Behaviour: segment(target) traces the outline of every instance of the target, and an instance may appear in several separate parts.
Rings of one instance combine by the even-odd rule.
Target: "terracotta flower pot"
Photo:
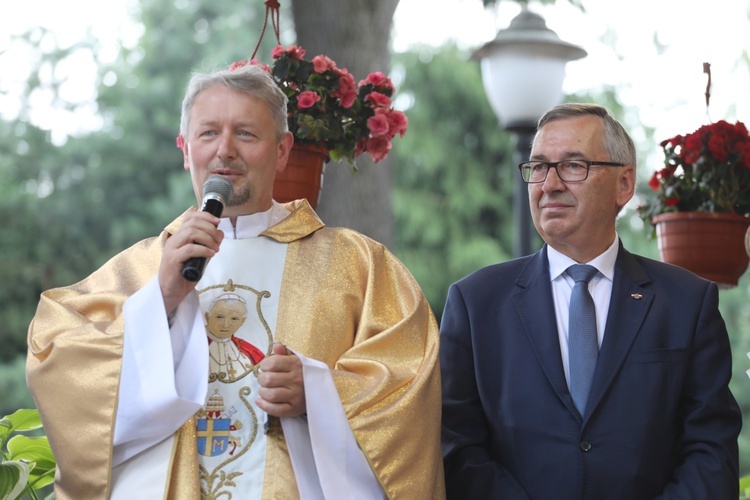
[[[750,224],[750,218],[734,214],[691,212],[679,212],[656,215],[652,221],[656,227],[660,260],[688,269],[698,275],[715,282],[722,288],[731,288],[737,286],[739,279],[748,267],[749,257],[744,247],[743,240]]]
[[[327,148],[311,145],[302,145],[294,144],[290,152],[286,168],[283,172],[277,174],[274,182],[273,197],[276,201],[284,203],[305,197],[313,208],[317,207],[322,184],[325,163],[329,160]]]

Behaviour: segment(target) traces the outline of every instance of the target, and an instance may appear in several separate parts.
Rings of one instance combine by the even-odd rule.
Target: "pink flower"
[[[184,148],[185,142],[183,137],[180,133],[176,138],[176,144],[177,148],[182,149]]]
[[[373,102],[376,106],[383,107],[387,107],[391,105],[391,99],[387,96],[379,92],[370,92],[366,97],[366,101]]]
[[[395,90],[391,80],[381,72],[373,72],[368,75],[367,79],[360,82],[359,85],[361,87],[368,84],[372,85],[378,89],[383,90],[387,90],[391,93]]]
[[[324,55],[317,55],[312,60],[315,72],[321,74],[328,70],[332,70],[336,67],[334,61]]]
[[[251,63],[257,66],[265,71],[270,74],[272,74],[272,69],[266,64],[261,64],[255,60],[252,60]]]
[[[295,45],[290,46],[287,48],[285,48],[281,45],[277,45],[272,51],[271,55],[274,59],[278,59],[285,55],[287,55],[290,59],[295,60],[302,60],[305,54],[305,50]]]
[[[347,109],[351,108],[357,97],[357,92],[355,86],[355,81],[352,75],[345,69],[340,72],[339,84],[339,88],[331,94],[333,97],[338,98],[343,108]]]
[[[320,101],[321,99],[320,95],[313,91],[303,91],[297,98],[297,104],[300,109],[304,109],[312,107],[316,103]]]
[[[367,120],[367,125],[370,132],[371,137],[387,136],[389,131],[389,124],[388,117],[381,113],[380,114],[376,114]]]
[[[373,160],[376,163],[382,160],[387,156],[391,149],[391,142],[384,137],[374,137],[367,140],[366,147],[366,152]]]
[[[389,122],[389,126],[390,130],[393,135],[398,134],[403,137],[408,127],[408,120],[406,116],[403,112],[395,110],[389,110],[388,116]]]
[[[355,146],[354,156],[356,157],[360,155],[365,152],[366,148],[367,140],[367,138],[362,138],[364,139],[359,140]]]
[[[256,59],[251,60],[242,60],[233,62],[228,68],[229,71],[234,71],[240,68],[250,65],[257,66],[269,73],[273,72],[267,64],[262,64]]]
[[[344,159],[354,166],[356,157],[366,152],[377,161],[382,160],[391,149],[390,143],[394,136],[405,132],[408,123],[404,114],[391,109],[394,90],[393,82],[382,72],[374,72],[358,84],[353,75],[345,68],[339,68],[332,59],[322,54],[305,60],[305,51],[297,45],[287,46],[278,45],[272,49],[272,56],[276,62],[268,70],[273,79],[288,99],[288,127],[298,144],[305,145],[311,144],[325,147],[334,159]],[[233,69],[247,64],[247,60],[234,64]]]
[[[229,71],[234,71],[239,68],[246,66],[251,62],[247,60],[239,60],[241,61],[236,61],[231,64],[228,68]]]

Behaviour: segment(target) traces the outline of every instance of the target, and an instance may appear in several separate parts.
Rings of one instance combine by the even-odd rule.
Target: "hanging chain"
[[[705,93],[706,111],[706,115],[708,116],[710,122],[709,103],[710,99],[711,77],[710,63],[704,61],[703,66],[703,72],[708,75],[706,88]]]
[[[270,15],[272,26],[277,43],[281,46],[280,39],[280,27],[279,29],[280,14],[279,9],[280,5],[278,0],[265,0],[266,9],[265,12],[265,17],[262,29],[258,41],[251,57],[251,60],[254,59],[260,46],[263,37],[266,29],[269,17]]]

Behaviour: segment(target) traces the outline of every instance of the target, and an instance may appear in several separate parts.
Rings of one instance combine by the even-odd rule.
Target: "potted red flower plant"
[[[656,195],[645,204],[638,207],[639,216],[653,227],[658,237],[659,249],[662,260],[680,265],[726,286],[734,286],[748,264],[748,257],[743,247],[742,240],[750,222],[750,138],[745,124],[739,121],[733,124],[723,120],[703,126],[688,135],[678,135],[662,142],[665,159],[663,168],[656,170],[648,183]],[[713,262],[706,261],[713,256]]]

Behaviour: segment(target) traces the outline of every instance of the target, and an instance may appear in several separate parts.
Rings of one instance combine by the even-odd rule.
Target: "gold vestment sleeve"
[[[122,308],[126,299],[144,286],[157,272],[165,239],[182,223],[179,217],[159,237],[143,240],[117,255],[87,278],[71,286],[49,290],[43,293],[28,332],[27,383],[39,411],[57,463],[55,490],[57,500],[108,498],[112,459],[112,445],[121,365],[124,327]]]

